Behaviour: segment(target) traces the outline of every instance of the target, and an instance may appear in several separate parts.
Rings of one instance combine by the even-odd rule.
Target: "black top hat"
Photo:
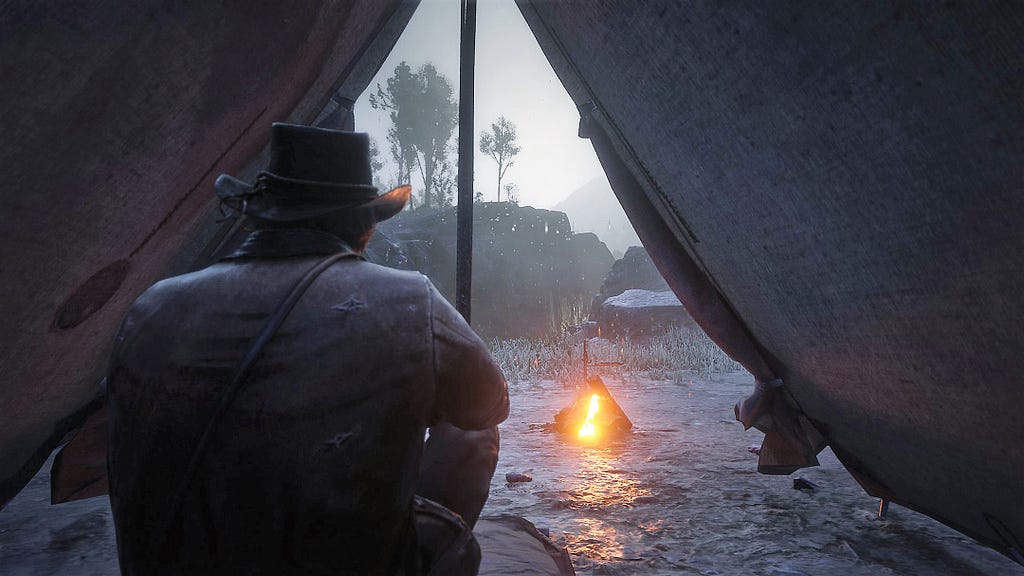
[[[215,184],[217,195],[231,208],[258,219],[277,222],[295,222],[342,211],[363,211],[373,223],[385,220],[400,212],[410,198],[411,186],[401,186],[383,195],[377,195],[378,189],[372,185],[368,134],[280,123],[273,123],[271,134],[271,157],[267,169],[259,174],[255,186],[226,174],[219,176]]]

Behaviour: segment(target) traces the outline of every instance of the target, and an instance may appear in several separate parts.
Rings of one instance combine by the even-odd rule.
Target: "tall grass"
[[[587,343],[590,362],[621,362],[622,366],[590,367],[589,373],[638,376],[659,379],[676,378],[687,371],[702,374],[738,370],[742,367],[727,356],[698,328],[676,328],[662,335],[643,340],[625,339],[618,341],[594,338]],[[531,381],[550,379],[570,383],[578,382],[582,376],[582,336],[563,334],[557,337],[542,339],[515,339],[495,340],[491,342],[491,353],[509,381]]]

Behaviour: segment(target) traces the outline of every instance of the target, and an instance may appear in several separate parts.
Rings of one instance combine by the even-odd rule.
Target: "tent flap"
[[[673,281],[681,262],[703,272],[773,375],[782,379],[793,406],[820,432],[849,469],[897,502],[922,511],[1012,556],[1024,537],[1024,420],[1018,416],[1024,401],[1024,226],[1024,106],[1024,7],[1014,2],[919,4],[674,3],[613,0],[518,1],[519,7],[560,80],[581,109],[591,109],[609,138],[605,149],[591,137],[606,169],[613,154],[636,185],[612,185],[656,263],[675,290],[698,288],[690,302],[707,297],[700,284]],[[735,354],[735,343],[702,324],[723,348],[751,369],[750,354]]]
[[[265,147],[272,121],[312,122],[339,88],[356,95],[368,84],[412,14],[416,2],[355,0],[302,3],[272,1],[176,3],[158,1],[77,3],[0,0],[0,106],[8,120],[0,150],[4,181],[0,202],[0,268],[11,281],[0,284],[0,314],[7,328],[0,335],[0,422],[0,506],[16,494],[65,434],[79,423],[96,397],[111,338],[129,304],[154,281],[190,267],[215,233],[210,214],[213,181],[220,172],[237,173]]]

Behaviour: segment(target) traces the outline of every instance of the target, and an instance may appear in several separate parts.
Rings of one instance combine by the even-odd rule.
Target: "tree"
[[[446,208],[452,206],[457,188],[457,172],[451,161],[447,161],[447,152],[435,171],[431,187],[433,192],[435,205],[439,208]]]
[[[457,122],[458,107],[451,84],[432,64],[424,64],[414,73],[406,62],[401,62],[386,83],[386,89],[378,84],[376,92],[370,96],[370,105],[376,109],[389,110],[392,124],[388,134],[392,156],[398,166],[400,179],[410,180],[413,166],[417,167],[423,182],[422,206],[428,208],[435,204],[444,204],[443,197],[439,197],[436,188],[441,170],[449,163],[450,142]],[[448,190],[442,190],[440,194],[447,194]]]
[[[391,126],[387,136],[392,157],[396,164],[398,182],[410,182],[415,153],[411,136],[413,124],[413,117],[416,111],[415,101],[417,81],[410,67],[403,61],[397,65],[392,75],[386,82],[387,86],[386,91],[378,82],[376,94],[370,94],[369,101],[373,108],[390,111]]]
[[[505,184],[504,189],[506,193],[506,201],[514,205],[518,205],[518,186],[514,183],[510,182]]]
[[[506,172],[514,163],[514,158],[521,150],[516,141],[516,127],[503,116],[491,125],[491,132],[481,132],[480,151],[486,154],[496,161],[498,165],[497,187],[498,201],[500,201],[501,183]]]
[[[376,141],[372,136],[369,140],[369,155],[371,170],[373,175],[374,185],[379,188],[383,188],[382,183],[382,172],[384,165],[383,161],[380,158],[380,152]]]

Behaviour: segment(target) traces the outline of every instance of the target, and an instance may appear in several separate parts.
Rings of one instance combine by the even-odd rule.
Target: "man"
[[[257,229],[237,251],[208,268],[160,282],[139,297],[127,315],[117,339],[108,377],[111,429],[109,454],[110,492],[123,574],[360,574],[475,573],[480,554],[460,517],[414,493],[441,501],[472,524],[482,508],[497,459],[497,425],[509,413],[505,381],[479,338],[423,275],[376,266],[359,258],[377,222],[398,214],[409,198],[408,186],[378,196],[371,182],[367,135],[276,123],[272,129],[271,162],[254,187],[225,175],[217,179],[218,194],[227,205],[247,215]],[[424,457],[424,434],[433,425]],[[256,357],[250,367],[243,367],[242,358]],[[260,334],[266,345],[253,345]]]

